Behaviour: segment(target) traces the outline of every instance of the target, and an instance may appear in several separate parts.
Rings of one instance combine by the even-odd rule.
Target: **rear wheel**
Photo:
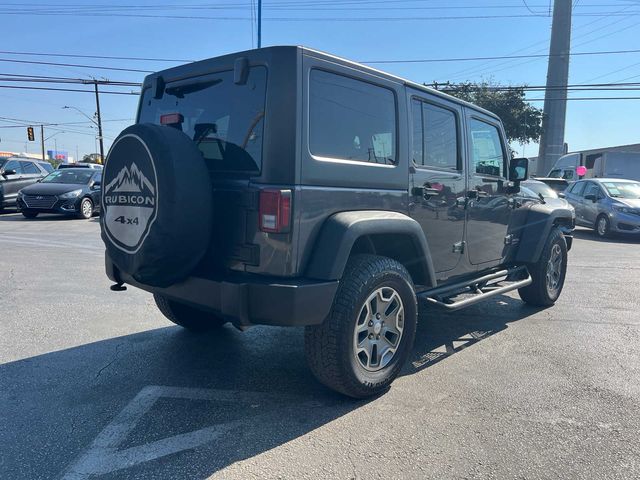
[[[38,212],[36,212],[22,211],[21,213],[25,218],[30,219],[36,218],[38,216]]]
[[[533,281],[531,284],[518,290],[520,296],[522,300],[529,304],[537,306],[552,306],[559,297],[563,287],[565,279],[567,266],[567,247],[566,242],[562,233],[559,229],[553,228],[549,236],[537,263],[529,266],[529,271]]]
[[[90,219],[93,214],[93,202],[88,198],[84,198],[81,202],[79,208],[78,217],[82,219]]]
[[[203,332],[213,330],[221,327],[227,322],[215,314],[197,309],[181,303],[176,302],[158,294],[154,294],[154,298],[157,306],[164,316],[172,322],[189,330],[195,332]]]
[[[305,327],[305,351],[309,366],[318,380],[330,388],[349,396],[357,398],[365,398],[385,391],[396,377],[410,352],[414,341],[417,319],[417,302],[411,277],[402,264],[389,258],[372,255],[355,255],[348,262],[329,316],[322,325]]]
[[[601,238],[605,238],[609,235],[610,231],[610,221],[606,215],[602,214],[597,218],[595,228],[596,235]]]

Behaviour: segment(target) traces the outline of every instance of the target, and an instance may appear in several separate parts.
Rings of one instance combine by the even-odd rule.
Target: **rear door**
[[[409,210],[411,217],[420,223],[424,231],[431,251],[436,272],[444,272],[454,269],[460,260],[463,251],[466,181],[463,168],[463,130],[462,126],[463,112],[459,105],[419,91],[409,91],[411,114],[411,134],[410,195]]]
[[[505,241],[514,200],[504,192],[507,182],[507,148],[504,135],[500,123],[491,117],[467,109],[468,174],[467,207],[468,216],[467,231],[467,244],[469,259],[472,264],[477,265],[488,263],[500,263],[505,253]]]
[[[587,182],[584,190],[581,210],[582,218],[585,224],[592,226],[594,225],[599,212],[599,205],[605,197],[604,193],[600,187],[596,182]],[[594,195],[596,199],[595,201],[585,198],[588,195]]]
[[[576,215],[576,224],[584,224],[583,213],[582,214],[583,204],[583,200],[582,193],[584,192],[585,186],[587,182],[583,181],[579,181],[570,186],[565,193],[565,196],[568,202],[574,207]]]
[[[44,176],[42,172],[38,166],[34,162],[28,161],[20,161],[22,169],[22,178],[24,186],[22,187],[35,183]]]

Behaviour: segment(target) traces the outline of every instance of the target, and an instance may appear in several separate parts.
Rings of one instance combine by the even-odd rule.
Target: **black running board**
[[[430,305],[450,311],[457,310],[480,302],[492,297],[506,293],[526,286],[532,283],[532,279],[526,267],[522,266],[502,270],[469,280],[425,291],[417,294]]]

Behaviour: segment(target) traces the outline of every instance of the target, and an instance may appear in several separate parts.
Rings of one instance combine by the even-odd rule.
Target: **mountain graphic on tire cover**
[[[157,192],[155,168],[148,153],[144,151],[145,155],[136,156],[136,161],[121,162],[125,165],[107,165],[104,193],[104,225],[107,234],[115,246],[128,253],[135,253],[143,242],[155,218],[157,206]],[[116,177],[111,176],[117,171]],[[137,161],[143,167],[138,167]]]

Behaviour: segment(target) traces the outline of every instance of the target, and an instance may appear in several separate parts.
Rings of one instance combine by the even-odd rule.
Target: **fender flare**
[[[573,230],[574,220],[571,210],[564,208],[550,207],[545,204],[535,204],[530,207],[527,213],[525,222],[520,233],[520,240],[515,260],[520,263],[534,263],[538,261],[551,230],[554,226],[559,225],[567,226],[569,230]]]
[[[368,210],[339,212],[329,217],[324,223],[314,245],[314,249],[306,271],[306,277],[311,278],[329,280],[337,280],[341,278],[353,247],[357,240],[363,236],[387,234],[403,235],[410,239],[415,253],[407,262],[402,262],[413,274],[415,283],[430,286],[436,286],[436,278],[431,255],[426,237],[419,223],[406,215],[398,212]]]

